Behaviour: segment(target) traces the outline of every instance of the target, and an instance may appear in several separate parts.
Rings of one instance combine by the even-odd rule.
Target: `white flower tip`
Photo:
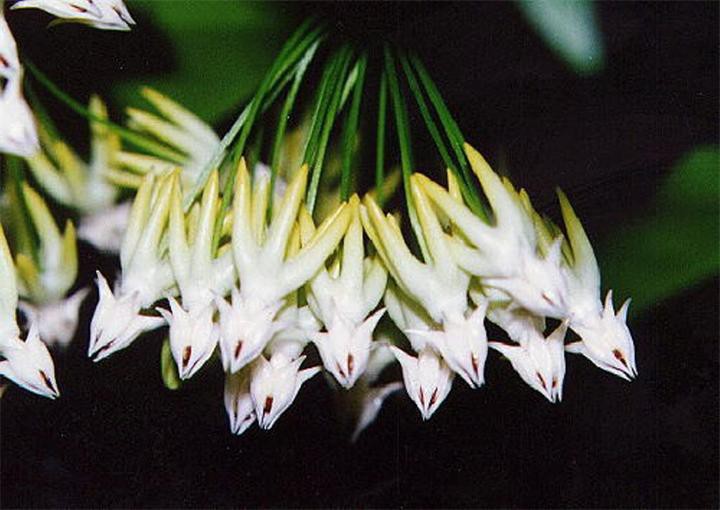
[[[37,322],[32,322],[25,341],[17,339],[3,350],[4,361],[0,361],[0,374],[27,390],[44,397],[55,399],[61,395],[56,382],[53,361],[45,344],[40,340]]]
[[[243,371],[236,374],[226,374],[224,394],[224,401],[230,424],[230,429],[233,434],[240,435],[246,431],[256,420],[253,402],[250,393],[250,381],[248,371]]]
[[[416,359],[396,347],[392,346],[390,348],[401,365],[405,387],[408,394],[416,405],[420,412],[423,420],[428,420],[435,412],[448,395],[452,385],[453,373],[440,356],[436,354],[429,348],[421,351]]]
[[[267,430],[271,428],[277,420],[290,406],[296,397],[302,385],[320,371],[321,367],[314,367],[302,370],[298,369],[306,357],[302,356],[293,361],[281,354],[276,354],[269,361],[263,357],[259,357],[259,362],[255,365],[250,386],[250,391],[254,403],[256,419],[260,428]]]
[[[210,305],[197,310],[186,311],[173,297],[169,297],[171,312],[160,308],[156,308],[169,325],[169,337],[171,350],[178,369],[178,374],[183,381],[190,378],[205,364],[212,354],[218,341],[219,333],[218,327],[214,324],[213,319],[214,308]]]

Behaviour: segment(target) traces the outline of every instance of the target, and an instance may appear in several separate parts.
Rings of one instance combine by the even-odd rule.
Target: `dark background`
[[[239,438],[230,435],[222,402],[223,376],[217,365],[203,371],[176,393],[165,389],[159,376],[160,337],[142,337],[131,347],[96,365],[86,358],[87,324],[95,299],[89,297],[78,337],[65,353],[54,353],[62,397],[54,403],[11,387],[1,400],[0,503],[3,507],[350,506],[397,507],[717,507],[718,498],[718,280],[713,279],[630,317],[640,377],[630,384],[595,368],[584,358],[569,355],[563,402],[553,406],[525,385],[507,363],[492,353],[486,367],[487,386],[473,392],[460,379],[438,413],[426,424],[404,392],[389,399],[374,424],[351,446],[334,412],[332,394],[320,375],[305,385],[294,405],[269,432],[252,429]],[[570,195],[592,239],[601,240],[623,223],[646,214],[658,184],[674,161],[696,145],[718,141],[718,3],[605,3],[598,5],[608,61],[604,71],[590,78],[579,78],[550,52],[511,3],[421,5],[331,4],[282,6],[292,17],[319,11],[346,33],[371,39],[389,36],[419,51],[469,140],[511,172],[515,183],[527,187],[537,206],[557,218],[553,189],[559,183]],[[43,32],[28,17],[16,26],[27,55],[77,98],[95,90],[107,96],[110,83],[123,73],[147,73],[150,69],[172,71],[171,47],[151,27],[121,36],[126,43],[119,47],[113,35],[71,26]],[[90,268],[99,265],[111,274],[115,264],[82,246],[83,285],[90,282]],[[82,132],[85,121],[52,104],[68,131]],[[418,150],[418,160],[437,169],[437,163]],[[97,54],[113,56],[98,65]]]

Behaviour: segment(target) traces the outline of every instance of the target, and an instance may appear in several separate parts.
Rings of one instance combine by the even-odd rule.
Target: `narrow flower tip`
[[[306,356],[301,356],[294,360],[281,352],[275,354],[268,361],[263,355],[259,358],[253,369],[250,390],[254,404],[256,417],[259,427],[266,430],[271,428],[277,420],[290,406],[295,399],[302,385],[320,371],[321,367],[316,367],[300,370],[300,367]]]
[[[553,403],[562,401],[562,390],[565,372],[564,345],[564,338],[567,328],[567,322],[562,322],[555,331],[545,338],[540,331],[534,331],[526,336],[524,345],[510,345],[499,342],[490,342],[489,345],[508,359],[515,370],[528,385],[540,393],[549,401]]]
[[[486,330],[484,326],[485,306],[479,306],[466,317],[462,316],[446,319],[442,325],[442,330],[417,331],[413,330],[406,332],[426,337],[428,344],[434,348],[453,371],[461,376],[472,389],[484,385],[484,368],[487,357],[488,347]]]
[[[373,330],[385,312],[384,308],[374,313],[359,325],[355,326],[347,319],[335,314],[326,332],[312,333],[311,337],[317,348],[326,370],[331,373],[343,388],[350,389],[364,372],[368,364],[371,348]]]
[[[256,420],[254,405],[250,392],[250,379],[251,369],[249,367],[234,374],[230,373],[226,373],[224,392],[224,402],[226,411],[229,419],[231,432],[236,435],[242,435]]]
[[[417,358],[413,357],[396,347],[391,346],[392,351],[402,368],[403,379],[407,393],[419,409],[423,420],[428,420],[436,411],[445,399],[451,390],[454,373],[446,363],[429,347],[419,352]]]
[[[171,308],[170,312],[161,308],[156,308],[169,325],[169,338],[172,355],[178,368],[178,373],[181,379],[185,380],[190,378],[205,364],[212,354],[218,342],[219,332],[217,325],[213,321],[214,307],[211,305],[187,311],[172,297],[168,298]]]
[[[285,303],[281,300],[266,306],[251,299],[245,299],[236,287],[232,292],[232,300],[230,304],[223,298],[217,298],[216,303],[219,313],[219,340],[223,365],[226,371],[236,372],[258,357],[273,336],[287,325],[284,321],[276,320],[276,315]]]
[[[97,362],[118,351],[127,347],[141,334],[161,326],[165,322],[163,318],[147,316],[140,314],[141,300],[136,292],[131,293],[116,297],[110,289],[107,282],[98,270],[97,280],[99,295],[99,301],[92,318],[90,328],[90,340],[88,348],[88,356]]]
[[[580,336],[582,340],[565,346],[568,352],[582,354],[600,368],[629,381],[637,377],[634,343],[626,322],[630,299],[626,300],[616,314],[612,302],[612,291],[608,291],[601,316],[594,314],[581,317],[573,317],[570,324],[574,331]]]
[[[58,398],[60,394],[56,381],[54,365],[47,347],[40,339],[38,326],[36,322],[32,322],[27,336],[24,341],[17,338],[3,345],[2,354],[5,359],[0,362],[0,374],[30,392],[52,399]]]

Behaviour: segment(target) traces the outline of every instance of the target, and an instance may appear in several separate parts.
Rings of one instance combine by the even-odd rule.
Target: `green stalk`
[[[179,164],[183,163],[183,158],[174,151],[157,142],[138,133],[116,124],[106,119],[97,116],[80,103],[64,92],[30,61],[25,59],[24,64],[38,82],[50,92],[54,96],[72,110],[82,116],[93,121],[106,125],[108,129],[115,133],[122,139],[154,156]]]
[[[380,83],[378,105],[378,116],[376,140],[376,154],[375,177],[375,190],[377,197],[378,203],[382,204],[384,200],[382,193],[382,186],[385,176],[384,168],[385,136],[385,131],[387,104],[387,76],[385,71],[383,70]]]
[[[477,215],[486,218],[482,203],[477,193],[477,188],[472,185],[472,181],[468,183],[465,177],[451,157],[443,139],[434,120],[423,95],[419,84],[408,59],[406,55],[401,55],[402,66],[405,72],[411,90],[415,98],[426,125],[439,151],[445,165],[453,171],[458,178],[462,195],[472,211]],[[466,161],[463,152],[462,157],[461,164]]]
[[[319,44],[319,41],[316,42],[303,57],[299,64],[294,74],[294,80],[282,108],[272,148],[271,159],[271,181],[269,193],[268,214],[272,215],[273,193],[279,169],[279,165],[281,152],[281,148],[284,138],[288,120],[300,86],[306,71],[314,55]]]
[[[365,74],[367,65],[367,55],[363,54],[356,64],[357,77],[354,85],[352,102],[345,126],[343,137],[343,144],[342,153],[343,155],[341,175],[340,194],[341,200],[345,201],[349,198],[351,185],[351,166],[358,125],[359,113],[363,90]]]
[[[312,165],[311,179],[308,188],[306,199],[307,208],[312,213],[315,205],[324,158],[328,145],[329,137],[340,106],[342,95],[348,76],[348,70],[352,52],[348,45],[344,45],[339,52],[337,71],[331,82],[334,84],[323,123],[322,130],[318,141],[317,152]]]
[[[401,156],[401,166],[403,178],[403,185],[410,222],[419,246],[425,260],[430,261],[429,254],[413,203],[410,186],[410,178],[413,166],[412,153],[409,126],[406,105],[399,84],[393,56],[387,44],[384,48],[385,64],[396,123],[396,128]]]

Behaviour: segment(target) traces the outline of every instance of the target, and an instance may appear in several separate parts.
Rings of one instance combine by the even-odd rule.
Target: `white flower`
[[[521,345],[510,345],[498,342],[489,342],[490,346],[505,356],[511,363],[514,369],[529,386],[542,394],[551,402],[561,401],[563,381],[565,372],[564,345],[564,338],[568,323],[564,322],[551,334],[546,339],[540,330],[532,330]]]
[[[65,21],[86,24],[101,29],[126,31],[131,29],[130,25],[134,25],[135,23],[121,0],[19,0],[12,5],[10,9],[35,8],[40,9]]]
[[[252,370],[252,366],[248,366],[243,369],[235,373],[226,373],[224,391],[224,401],[230,424],[230,429],[233,434],[240,435],[250,427],[256,420],[254,404],[250,392],[250,378]]]
[[[67,346],[74,337],[77,328],[79,309],[90,289],[85,288],[79,290],[67,298],[41,305],[35,305],[21,301],[18,306],[28,318],[29,322],[37,324],[40,336],[46,344],[52,346],[56,344],[63,348]]]
[[[167,220],[171,192],[176,176],[172,174],[162,178],[156,186],[153,175],[147,176],[135,198],[120,253],[121,269],[120,280],[115,293],[111,292],[104,277],[98,272],[98,286],[100,299],[92,319],[88,354],[97,361],[127,346],[142,333],[158,327],[164,323],[163,318],[141,315],[141,309],[150,307],[156,301],[167,295],[175,282],[168,261],[161,257],[162,250],[160,242]]]
[[[580,222],[565,195],[559,191],[559,199],[572,253],[572,257],[565,269],[570,293],[570,327],[581,337],[582,341],[568,345],[567,351],[584,355],[600,368],[628,380],[634,378],[637,374],[633,339],[626,323],[629,304],[628,299],[615,314],[612,299],[612,291],[608,292],[603,306],[601,301],[599,269],[589,240]]]
[[[0,153],[13,154],[24,157],[30,156],[39,149],[39,145],[36,124],[29,106],[23,97],[21,88],[22,72],[8,79],[0,96],[0,137]]]
[[[485,309],[480,307],[473,311],[469,306],[467,297],[470,276],[455,263],[445,234],[421,187],[419,175],[415,174],[411,179],[412,195],[421,229],[417,236],[426,247],[424,257],[426,262],[422,263],[411,254],[402,237],[399,228],[391,216],[384,217],[380,209],[371,197],[366,197],[363,219],[366,230],[377,248],[394,279],[405,293],[420,304],[434,322],[440,324],[440,330],[422,333],[435,350],[440,353],[451,368],[461,375],[471,387],[483,385],[484,364],[487,356],[487,340],[483,322]],[[410,334],[419,335],[416,330]]]
[[[288,326],[285,322],[275,320],[277,313],[285,305],[281,300],[264,307],[251,300],[245,300],[238,289],[234,288],[232,292],[231,304],[221,297],[216,300],[219,313],[220,341],[221,355],[225,371],[236,372],[259,356],[272,337],[283,328]]]
[[[31,324],[30,329],[24,342],[18,338],[6,339],[0,343],[0,356],[5,358],[0,364],[0,374],[27,390],[42,396],[54,399],[60,396],[55,379],[54,365],[47,348],[40,339],[36,322]]]
[[[91,244],[98,250],[109,253],[118,253],[122,245],[122,238],[127,228],[131,207],[131,203],[128,201],[104,209],[97,212],[88,214],[83,216],[80,221],[77,234],[79,239],[83,240]]]
[[[417,358],[411,356],[396,347],[392,346],[391,350],[401,365],[405,387],[408,394],[419,409],[424,420],[429,419],[448,395],[451,389],[454,374],[441,357],[434,353],[432,349],[426,348],[419,352]]]
[[[158,310],[169,325],[169,339],[172,354],[178,368],[178,372],[181,379],[189,379],[198,371],[211,356],[218,341],[219,333],[217,325],[213,322],[214,306],[209,304],[203,308],[197,308],[187,311],[171,296],[169,300],[171,312],[158,307]]]
[[[306,356],[295,357],[281,350],[272,354],[269,360],[261,355],[253,365],[250,389],[255,408],[255,413],[258,424],[262,429],[270,429],[276,421],[291,405],[304,382],[311,378],[320,371],[320,367],[314,367],[301,370],[300,367]]]
[[[161,326],[165,321],[159,317],[141,315],[142,301],[138,292],[124,294],[117,298],[110,289],[103,275],[97,271],[97,280],[99,295],[99,301],[93,316],[90,327],[90,340],[88,348],[88,356],[98,361],[128,346],[141,334]]]
[[[20,66],[18,56],[16,43],[5,18],[2,4],[0,1],[0,77],[10,80],[16,78],[20,71]]]
[[[538,245],[532,215],[528,209],[527,194],[516,192],[508,180],[502,180],[495,174],[481,155],[466,143],[465,150],[473,170],[480,181],[494,213],[494,225],[489,225],[470,211],[458,197],[453,197],[444,189],[423,176],[417,176],[424,190],[472,245],[472,248],[453,236],[450,243],[454,258],[461,267],[472,274],[481,277],[483,285],[494,287],[506,292],[520,306],[539,316],[547,316],[562,319],[567,316],[567,285],[560,269],[560,240],[543,259],[538,254]]]
[[[637,376],[634,345],[632,337],[626,323],[630,299],[626,300],[616,314],[614,310],[612,300],[612,291],[609,291],[606,297],[605,304],[600,315],[594,315],[583,317],[574,317],[570,327],[581,337],[582,341],[569,344],[565,347],[568,352],[582,354],[600,368],[629,381]]]
[[[258,174],[251,191],[250,177],[243,159],[238,168],[233,206],[232,251],[241,287],[233,292],[232,306],[219,299],[221,336],[220,340],[224,363],[234,373],[259,354],[274,334],[291,325],[275,319],[277,312],[286,305],[288,295],[306,283],[317,271],[337,245],[347,226],[348,209],[343,205],[319,227],[316,233],[305,246],[299,249],[299,232],[295,229],[295,241],[290,243],[291,232],[296,221],[307,181],[307,167],[303,167],[289,184],[276,210],[271,223],[266,229],[266,219],[270,179],[266,174]]]
[[[359,201],[356,195],[350,199],[351,220],[345,235],[342,249],[329,271],[323,265],[308,285],[307,299],[313,310],[326,326],[326,332],[316,333],[312,336],[326,368],[345,389],[350,388],[365,370],[370,355],[373,330],[384,313],[382,309],[368,316],[381,299],[387,280],[387,274],[378,258],[364,258],[363,231],[359,215]],[[309,214],[301,212],[301,236],[305,242],[315,233]]]

